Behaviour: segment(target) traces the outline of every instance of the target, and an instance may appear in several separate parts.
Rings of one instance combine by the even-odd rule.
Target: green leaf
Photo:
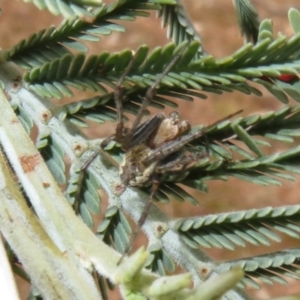
[[[83,203],[80,203],[79,212],[82,219],[87,226],[91,228],[93,227],[94,223],[90,213],[85,204],[85,203],[81,202]]]
[[[288,13],[288,17],[291,25],[293,29],[294,33],[300,32],[300,15],[299,11],[294,8],[291,8]]]

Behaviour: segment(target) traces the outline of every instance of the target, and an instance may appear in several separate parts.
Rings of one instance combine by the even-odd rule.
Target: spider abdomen
[[[152,181],[152,177],[155,171],[156,166],[158,162],[147,163],[147,164],[143,162],[151,150],[146,144],[143,143],[139,145],[128,150],[124,155],[123,160],[120,166],[119,172],[121,181],[124,185],[128,185],[134,187],[142,187],[150,185]]]

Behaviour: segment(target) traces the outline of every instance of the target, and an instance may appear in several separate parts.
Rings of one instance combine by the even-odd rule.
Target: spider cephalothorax
[[[120,178],[123,184],[135,187],[142,187],[151,185],[153,178],[161,172],[159,168],[163,166],[168,160],[167,158],[175,152],[170,148],[165,151],[163,145],[171,141],[175,141],[177,138],[190,129],[190,125],[188,121],[184,120],[181,121],[179,117],[179,113],[174,111],[167,117],[162,113],[155,116],[138,127],[132,138],[136,141],[139,140],[137,144],[131,146],[125,153],[120,168]],[[161,150],[159,157],[151,159],[151,157],[158,149]]]

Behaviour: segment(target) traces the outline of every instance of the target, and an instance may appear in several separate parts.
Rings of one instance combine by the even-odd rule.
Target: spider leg
[[[81,168],[81,172],[87,169],[94,159],[98,156],[100,152],[102,153],[112,162],[110,156],[106,154],[103,150],[110,142],[114,140],[120,143],[121,143],[123,135],[123,130],[124,126],[122,118],[123,114],[122,95],[122,84],[126,76],[127,76],[131,69],[135,60],[135,59],[134,55],[133,57],[129,63],[125,70],[117,82],[114,94],[117,112],[117,120],[116,133],[113,135],[103,140],[100,145],[100,148],[91,155]],[[118,167],[115,162],[113,164]]]
[[[192,153],[188,155],[184,155],[184,156],[177,159],[164,164],[160,165],[156,167],[155,172],[159,173],[163,173],[178,172],[188,169],[190,164],[199,160],[207,156],[207,152],[198,153],[200,152],[196,153]]]
[[[96,150],[94,154],[90,156],[83,166],[81,167],[81,171],[83,171],[87,169],[94,159],[98,156],[100,152],[103,154],[112,162],[112,160],[110,156],[105,153],[107,152],[102,151],[110,142],[114,140],[120,143],[122,142],[124,124],[122,119],[123,115],[122,94],[122,84],[126,76],[127,76],[131,69],[133,65],[135,60],[135,56],[133,56],[125,70],[117,82],[114,94],[115,101],[116,105],[117,115],[117,120],[116,133],[113,135],[103,140],[100,145],[100,149]],[[113,163],[117,168],[118,166],[114,161]]]
[[[81,170],[82,172],[86,170],[96,157],[101,153],[111,162],[117,167],[118,167],[118,164],[114,161],[112,159],[105,151],[102,150],[112,141],[115,140],[115,135],[113,135],[103,140],[100,145],[100,148],[93,153],[87,160],[83,165],[81,168]]]
[[[159,113],[153,117],[145,122],[138,126],[132,137],[128,146],[130,148],[143,142],[160,126],[161,122],[165,119],[165,115],[163,113]]]
[[[80,169],[80,175],[79,173],[78,183],[77,183],[79,187],[82,187],[83,182],[84,178],[84,173],[86,170],[94,160],[99,154],[100,153],[104,156],[105,156],[108,161],[117,168],[119,167],[118,163],[106,152],[105,153],[104,148],[108,145],[110,141],[115,140],[115,135],[113,135],[109,137],[101,142],[100,147],[100,148],[93,153],[87,160]],[[80,190],[79,188],[76,192],[75,199],[78,200],[79,200],[80,194]],[[76,203],[78,203],[77,200]]]
[[[133,243],[145,222],[150,210],[151,206],[153,203],[153,199],[155,195],[159,188],[161,182],[160,178],[159,173],[172,172],[178,172],[186,169],[191,162],[196,161],[203,157],[203,153],[193,153],[190,155],[182,157],[181,155],[178,159],[162,165],[156,168],[154,177],[152,183],[151,191],[150,196],[146,205],[137,223],[137,227],[132,234],[128,244],[123,253],[117,264],[119,265],[122,261],[124,257],[128,254]]]
[[[222,122],[242,112],[242,110],[239,111],[229,115],[228,116],[217,121],[206,127],[202,130],[197,131],[194,133],[182,136],[173,141],[167,142],[158,147],[152,151],[151,152],[143,161],[145,164],[149,164],[153,161],[160,160],[166,157],[171,153],[178,151],[185,145],[202,136],[210,129]]]
[[[209,143],[207,135],[205,133],[203,134],[205,141],[205,151],[208,157],[209,155]]]
[[[86,170],[92,162],[98,155],[101,151],[101,148],[100,148],[94,152],[87,160],[83,165],[81,168],[81,170],[82,172]]]
[[[137,223],[137,227],[131,236],[128,244],[124,252],[117,263],[117,265],[119,265],[127,254],[128,254],[133,243],[141,229],[144,224],[149,213],[151,207],[153,203],[153,198],[155,194],[158,190],[160,183],[159,177],[157,175],[157,178],[154,178],[152,184],[150,196],[139,219]]]
[[[155,93],[157,87],[165,75],[167,75],[173,67],[179,60],[182,54],[186,49],[189,46],[187,45],[174,57],[166,67],[164,71],[158,76],[156,80],[148,89],[144,98],[141,97],[142,101],[142,103],[137,115],[131,127],[126,134],[124,140],[124,148],[128,147],[130,143],[130,141],[136,129],[139,125],[146,109],[151,101]]]
[[[122,119],[123,115],[122,95],[123,91],[122,86],[123,81],[130,71],[135,61],[135,57],[134,55],[123,73],[119,79],[116,85],[114,95],[116,105],[117,113],[117,124],[116,129],[115,140],[120,143],[122,142],[124,124]]]

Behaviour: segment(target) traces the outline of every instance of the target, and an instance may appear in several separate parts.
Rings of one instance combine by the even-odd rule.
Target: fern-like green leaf
[[[115,1],[110,4],[100,4],[95,10],[76,10],[75,7],[79,7],[78,3],[74,4],[60,0],[51,0],[47,1],[41,0],[35,0],[34,3],[41,4],[40,8],[42,9],[51,7],[57,13],[69,14],[73,14],[74,18],[64,20],[58,28],[51,26],[48,30],[44,29],[39,32],[32,35],[27,39],[20,42],[7,52],[7,57],[24,68],[29,69],[33,67],[40,67],[45,64],[70,52],[69,48],[81,52],[85,52],[89,49],[84,44],[85,41],[99,41],[101,35],[107,35],[113,32],[122,32],[126,29],[123,26],[111,21],[125,20],[132,21],[138,16],[148,16],[147,10],[159,10],[161,6],[152,1],[143,0],[137,1]],[[74,15],[88,14],[92,20],[87,20],[74,16]],[[59,2],[63,6],[58,5]]]
[[[279,283],[284,285],[288,284],[284,277],[288,277],[296,280],[300,280],[300,272],[299,263],[300,251],[298,248],[294,248],[270,254],[238,260],[227,262],[221,265],[220,269],[223,271],[230,269],[236,265],[241,265],[245,271],[246,277],[241,281],[246,285],[256,288],[260,287],[256,280],[254,281],[253,279],[258,279],[261,283],[265,283],[270,284]]]
[[[168,31],[167,36],[173,40],[176,45],[177,45],[185,41],[190,41],[188,42],[197,41],[201,41],[200,37],[194,28],[187,15],[183,7],[179,4],[172,6],[168,5],[164,5],[158,13],[158,17],[162,18],[162,27],[168,27]],[[202,48],[198,47],[195,57],[199,57],[205,54]]]
[[[261,209],[254,209],[247,211],[224,213],[216,215],[210,215],[203,217],[199,217],[191,219],[182,219],[175,222],[175,227],[179,234],[183,236],[190,246],[194,248],[197,243],[197,247],[212,248],[210,247],[224,248],[230,250],[234,250],[236,246],[240,246],[245,247],[247,243],[258,246],[259,245],[270,246],[270,241],[281,242],[281,239],[276,231],[294,238],[300,239],[300,223],[298,222],[300,211],[300,205],[293,206],[285,206],[276,208],[268,207]]]
[[[125,216],[116,206],[111,206],[113,207],[108,208],[104,218],[97,230],[97,236],[103,240],[109,245],[114,246],[120,253],[124,253],[124,252],[129,242],[128,234],[129,235],[132,233],[131,228]]]
[[[75,0],[61,1],[63,0],[23,0],[26,2],[31,2],[39,8],[40,10],[47,9],[53,14],[56,15],[62,15],[66,18],[68,18],[76,16],[81,16],[92,17],[92,14],[85,5],[92,6],[97,6],[101,4],[101,1],[99,0],[77,1]]]

